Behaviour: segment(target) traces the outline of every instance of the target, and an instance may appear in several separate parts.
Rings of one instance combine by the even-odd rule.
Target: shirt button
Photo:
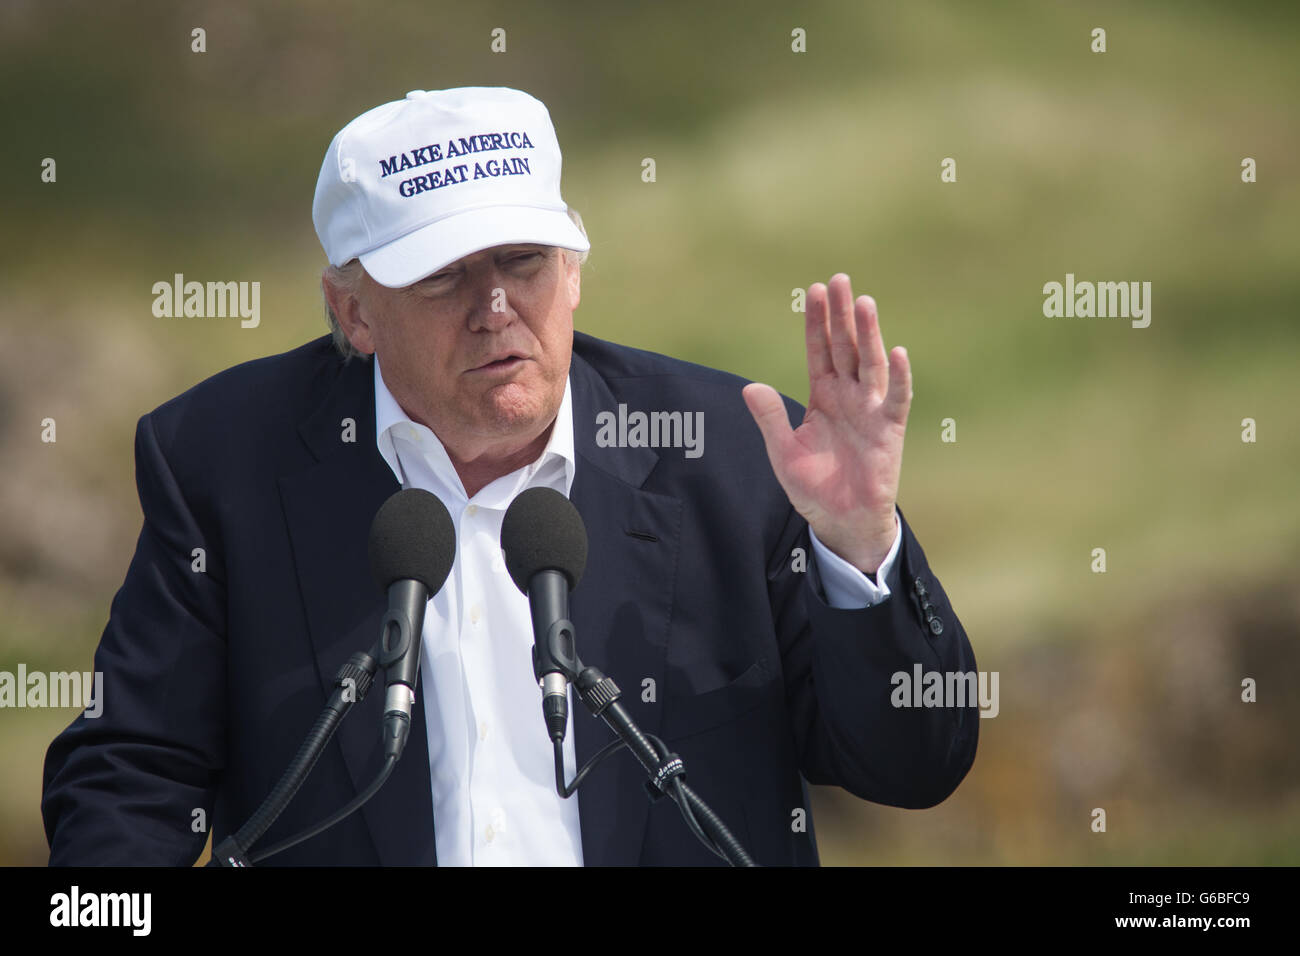
[[[480,740],[486,740],[488,732],[488,725],[486,721],[481,721],[479,725],[479,734]]]
[[[479,510],[477,505],[470,504],[466,510],[466,514],[470,517],[476,516]]]
[[[476,605],[471,608],[470,615],[471,623],[477,625],[480,618],[480,607]]]
[[[494,840],[496,834],[493,826],[490,823],[485,830],[485,840],[490,843]]]

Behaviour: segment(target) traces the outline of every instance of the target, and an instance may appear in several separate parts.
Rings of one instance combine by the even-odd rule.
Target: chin
[[[544,423],[540,420],[546,416],[546,424],[558,409],[558,405],[547,417],[542,399],[535,390],[527,388],[518,383],[508,383],[493,389],[484,399],[488,406],[483,417],[483,424],[494,433],[503,435],[525,430]]]

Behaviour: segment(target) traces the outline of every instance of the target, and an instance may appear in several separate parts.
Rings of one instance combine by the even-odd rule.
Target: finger
[[[858,358],[850,279],[845,273],[837,273],[829,282],[829,325],[832,360],[836,375],[857,381]]]
[[[805,328],[807,360],[810,384],[819,378],[832,374],[834,370],[832,362],[827,324],[827,290],[823,283],[814,283],[809,289],[807,294]]]
[[[862,295],[856,300],[855,307],[859,361],[857,372],[859,381],[868,385],[876,395],[884,395],[889,384],[890,374],[889,360],[886,355],[879,326],[877,307],[874,299],[868,295]]]
[[[758,383],[750,383],[743,388],[742,396],[763,437],[769,459],[778,478],[782,475],[784,463],[788,456],[788,444],[793,441],[793,430],[783,401],[777,391],[770,386]]]
[[[884,412],[889,419],[900,425],[906,424],[912,398],[912,378],[909,359],[905,347],[897,346],[889,352],[889,380],[888,389],[883,406]]]

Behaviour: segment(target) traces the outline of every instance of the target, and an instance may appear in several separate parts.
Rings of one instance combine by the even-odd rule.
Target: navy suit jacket
[[[761,865],[818,863],[805,782],[838,785],[867,800],[911,809],[936,805],[953,791],[974,761],[979,724],[977,708],[893,708],[890,674],[914,669],[967,672],[977,667],[967,637],[905,520],[898,563],[902,586],[877,607],[831,609],[794,554],[811,555],[808,529],[776,481],[736,376],[576,333],[571,368],[577,468],[570,496],[590,533],[587,571],[570,599],[580,656],[619,682],[631,715],[685,759],[689,781]],[[78,718],[49,746],[41,805],[53,864],[189,865],[200,855],[210,826],[218,843],[241,825],[269,793],[316,718],[342,662],[375,643],[386,600],[369,575],[366,546],[371,518],[399,485],[376,449],[373,370],[366,361],[343,361],[327,336],[284,354],[241,364],[200,384],[140,419],[134,450],[144,522],[135,554],[96,653],[95,669],[104,673],[102,716]],[[364,808],[330,831],[266,862],[287,865],[428,865],[436,862],[423,694],[417,694],[409,746],[388,783]],[[582,848],[587,865],[718,863],[697,843],[669,800],[650,804],[636,759],[621,751],[594,771],[580,789]],[[258,845],[267,846],[331,814],[366,786],[380,766],[381,687],[351,711],[298,796]],[[688,459],[681,448],[610,448],[597,445],[596,415],[622,404],[630,410],[704,412],[703,456]],[[580,708],[573,721],[580,765],[612,738],[607,728]],[[793,424],[802,419],[803,407],[787,399]]]

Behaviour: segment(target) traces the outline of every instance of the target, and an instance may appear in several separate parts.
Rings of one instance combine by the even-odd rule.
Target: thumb
[[[787,443],[793,438],[793,431],[785,405],[778,392],[767,384],[751,383],[742,388],[742,396],[762,435],[774,471],[779,475],[782,470],[777,466],[784,460]]]

